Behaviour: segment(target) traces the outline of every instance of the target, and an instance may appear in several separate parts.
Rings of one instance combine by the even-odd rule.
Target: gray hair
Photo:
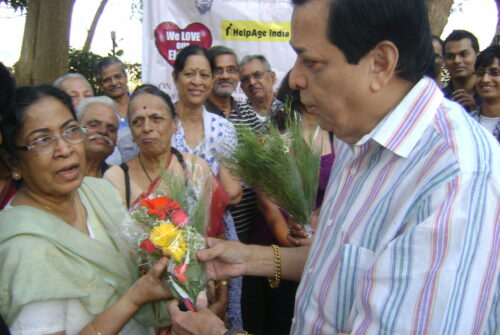
[[[92,90],[92,88],[86,77],[79,73],[68,73],[58,78],[53,82],[53,86],[54,86],[57,88],[62,89],[61,87],[66,80],[69,79],[78,79],[84,81]]]
[[[127,76],[126,67],[124,63],[116,57],[114,56],[109,56],[101,59],[94,64],[94,68],[93,70],[94,76],[97,82],[101,83],[102,80],[101,73],[104,69],[114,64],[117,64],[120,68],[123,73]]]
[[[117,118],[117,123],[121,122],[120,121],[120,116],[117,104],[110,98],[106,96],[99,96],[95,97],[90,97],[85,99],[80,102],[76,110],[77,114],[77,118],[80,122],[89,107],[95,105],[103,105],[107,106],[111,108],[115,114]]]
[[[208,51],[210,61],[214,61],[217,56],[222,55],[232,55],[236,58],[236,63],[238,63],[238,58],[234,50],[228,47],[221,45],[217,45],[212,47],[211,47]]]
[[[240,68],[244,66],[246,64],[254,60],[258,60],[263,64],[266,71],[272,71],[271,66],[271,65],[264,55],[257,54],[255,55],[248,55],[244,57],[243,58],[240,62],[239,65]]]

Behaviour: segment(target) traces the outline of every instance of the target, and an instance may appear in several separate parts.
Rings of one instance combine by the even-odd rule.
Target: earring
[[[19,172],[15,171],[13,171],[12,174],[12,178],[15,180],[20,180],[21,178],[21,174]]]

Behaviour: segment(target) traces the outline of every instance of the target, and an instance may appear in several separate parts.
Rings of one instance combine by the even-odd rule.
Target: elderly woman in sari
[[[1,129],[4,140],[3,144],[14,179],[22,181],[22,185],[8,207],[0,213],[0,313],[7,322],[13,334],[149,334],[150,329],[136,320],[154,325],[152,305],[147,302],[174,297],[159,278],[168,263],[163,258],[144,276],[134,283],[138,276],[136,266],[129,257],[129,252],[108,233],[109,229],[115,230],[128,215],[115,189],[105,180],[88,177],[84,178],[85,164],[84,142],[86,129],[78,124],[69,96],[51,85],[18,88],[15,93],[13,108],[2,121]],[[164,316],[160,323],[169,321]],[[131,318],[136,314],[137,320]]]
[[[128,119],[131,129],[132,137],[139,149],[139,154],[127,162],[120,165],[111,167],[104,175],[118,190],[121,196],[128,207],[132,207],[136,201],[148,195],[160,181],[160,175],[163,169],[180,178],[184,178],[198,190],[205,189],[211,190],[215,187],[208,164],[203,159],[188,153],[181,153],[170,145],[171,136],[177,129],[175,109],[169,95],[152,85],[142,85],[135,90],[131,98],[128,109]],[[217,301],[210,307],[214,312],[222,316],[225,311],[227,302],[227,288],[221,286],[217,291]],[[211,236],[224,237],[224,229],[221,219],[212,218],[206,233]],[[212,196],[212,210],[216,204]]]
[[[213,173],[217,176],[230,197],[230,204],[236,204],[241,200],[242,192],[241,184],[232,176],[224,166],[220,165],[217,156],[225,154],[226,150],[231,150],[237,143],[234,126],[227,120],[206,110],[204,104],[212,89],[214,64],[210,62],[207,50],[201,46],[189,45],[181,50],[177,55],[174,65],[173,78],[178,92],[179,98],[176,108],[179,118],[178,129],[172,137],[172,146],[182,152],[186,152],[203,158],[209,165]],[[242,327],[240,302],[241,278],[231,280],[230,291],[230,303],[228,313],[228,320],[231,327],[238,328]],[[234,240],[238,239],[230,211],[225,211],[224,218],[226,237]]]
[[[84,100],[77,106],[77,117],[81,125],[87,127],[87,137],[84,143],[86,155],[86,167],[85,175],[100,178],[109,167],[105,160],[114,152],[116,145],[118,128],[119,128],[118,110],[114,101],[110,98],[106,96],[91,97]]]

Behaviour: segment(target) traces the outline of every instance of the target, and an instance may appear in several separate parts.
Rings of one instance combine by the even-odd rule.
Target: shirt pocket
[[[363,277],[372,265],[374,260],[374,252],[370,250],[360,246],[352,244],[342,244],[341,249],[341,258],[339,267],[337,311],[338,309],[336,324],[336,328],[340,331],[348,331],[348,319],[352,318],[352,311],[355,299],[359,292],[361,281]]]

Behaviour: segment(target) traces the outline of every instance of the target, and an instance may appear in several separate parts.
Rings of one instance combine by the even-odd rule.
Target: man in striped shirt
[[[209,54],[210,60],[214,63],[215,67],[214,74],[214,84],[210,95],[205,104],[206,109],[210,112],[221,116],[228,119],[236,125],[246,125],[256,132],[260,131],[262,127],[262,123],[257,117],[256,113],[251,106],[246,103],[236,101],[232,96],[239,82],[239,71],[237,57],[233,50],[224,46],[219,45],[209,48]],[[244,185],[243,190],[242,201],[230,209],[235,225],[239,240],[244,243],[250,243],[254,225],[258,209],[256,195],[254,191]]]
[[[290,77],[291,85],[300,89],[302,102],[318,116],[322,129],[334,132],[336,157],[311,248],[281,248],[280,253],[268,247],[248,246],[216,240],[209,240],[210,248],[197,255],[207,264],[208,276],[220,278],[242,274],[269,276],[275,285],[280,277],[299,280],[292,334],[495,334],[500,332],[500,150],[494,138],[457,104],[445,99],[433,80],[425,75],[433,70],[433,54],[427,13],[423,0],[294,0],[291,44],[298,56]],[[198,313],[185,314],[170,306],[174,327],[193,331],[201,317],[206,330],[210,324],[222,334],[224,329],[204,308],[204,300],[200,299]]]

